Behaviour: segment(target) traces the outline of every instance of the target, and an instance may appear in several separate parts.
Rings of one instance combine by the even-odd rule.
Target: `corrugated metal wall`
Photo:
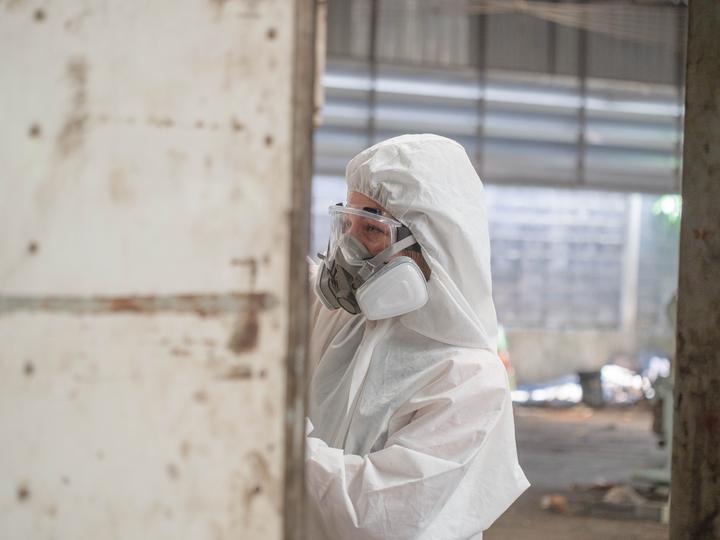
[[[468,0],[441,2],[433,0],[334,0],[329,3],[328,65],[324,83],[327,101],[317,141],[317,174],[341,175],[346,161],[360,149],[381,139],[407,132],[436,132],[453,138],[464,144],[482,177],[490,183],[568,186],[625,191],[676,192],[679,188],[685,10],[683,6],[616,3]]]
[[[362,149],[380,140],[404,133],[431,132],[451,137],[464,145],[484,181],[492,183],[564,186],[623,191],[672,192],[678,190],[680,159],[679,150],[681,107],[674,87],[589,79],[582,85],[573,78],[502,71],[479,71],[468,69],[434,69],[380,64],[373,70],[363,62],[334,60],[328,63],[324,78],[325,100],[322,125],[316,133],[316,174],[342,176],[348,160]]]
[[[295,139],[293,99],[297,105],[296,26],[295,1],[199,1],[0,3],[0,288],[0,535],[3,539],[192,538],[281,539],[286,464],[286,419],[302,418],[302,411],[286,410],[288,345],[291,215],[297,155],[310,163],[309,142]],[[312,70],[304,78],[312,89]]]
[[[490,69],[569,75],[578,75],[584,61],[586,76],[664,84],[678,84],[677,76],[681,75],[685,33],[686,7],[669,1],[652,5],[630,2],[585,2],[569,1],[551,2],[533,1],[507,2],[487,0],[375,0],[378,25],[376,55],[378,61],[431,67],[484,66]],[[370,38],[374,0],[330,0],[329,5],[328,53],[333,57],[367,59],[371,50]],[[583,28],[588,29],[586,49],[581,50],[579,46]]]

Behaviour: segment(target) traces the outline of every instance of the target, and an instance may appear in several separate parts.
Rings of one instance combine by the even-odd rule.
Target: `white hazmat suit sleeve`
[[[456,534],[464,530],[462,523],[442,523],[442,531],[434,530],[432,536],[423,536],[450,498],[461,493],[457,488],[476,460],[483,461],[484,477],[472,478],[474,499],[463,501],[468,506],[466,513],[455,514],[460,522],[466,514],[469,523],[486,529],[517,495],[515,489],[507,489],[507,478],[522,476],[521,470],[503,470],[505,460],[496,461],[500,470],[492,470],[493,453],[510,451],[501,418],[512,413],[504,368],[495,355],[487,351],[477,350],[462,353],[444,362],[437,378],[398,409],[390,423],[391,429],[385,447],[366,456],[344,455],[342,450],[328,447],[321,439],[308,437],[306,463],[308,492],[326,530],[333,532],[333,537],[344,540],[392,540],[430,538],[469,538]],[[392,425],[402,426],[392,432]]]

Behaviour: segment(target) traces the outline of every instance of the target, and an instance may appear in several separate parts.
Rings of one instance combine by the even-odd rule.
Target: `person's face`
[[[373,257],[389,246],[392,240],[391,233],[391,227],[377,222],[377,221],[360,216],[356,216],[347,214],[344,232],[351,235],[356,239],[361,242]],[[370,211],[377,210],[378,214],[387,217],[392,217],[376,202],[363,194],[356,192],[350,192],[348,196],[348,207]]]

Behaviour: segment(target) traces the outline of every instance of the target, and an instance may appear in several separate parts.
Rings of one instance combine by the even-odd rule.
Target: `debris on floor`
[[[568,513],[568,501],[566,496],[557,494],[551,495],[545,495],[541,498],[540,505],[543,510],[546,510],[559,513]]]
[[[659,522],[663,522],[667,504],[667,497],[659,497],[655,494],[642,495],[637,489],[629,485],[617,485],[604,489],[600,489],[596,486],[592,486],[563,493],[555,493],[543,495],[540,500],[540,508],[549,512],[568,515],[598,517],[607,519],[640,520]]]
[[[657,467],[665,463],[666,451],[658,447],[656,436],[652,431],[652,408],[646,399],[631,405],[612,406],[595,409],[584,404],[560,407],[547,406],[533,407],[515,404],[514,409],[520,462],[531,484],[530,488],[484,535],[485,540],[555,540],[559,539],[652,540],[668,537],[667,512],[668,486],[635,479],[635,472],[641,469]],[[633,491],[645,501],[635,497]]]
[[[619,486],[614,486],[607,491],[603,497],[603,502],[614,504],[630,504],[641,505],[646,503],[646,499],[639,494],[632,486],[626,485],[621,485]]]
[[[542,383],[519,385],[512,393],[513,402],[528,405],[561,407],[574,405],[582,402],[593,407],[600,407],[607,404],[631,404],[654,396],[653,384],[658,378],[667,377],[670,371],[670,360],[654,355],[638,371],[613,363],[609,363],[594,371],[583,371],[567,375]]]

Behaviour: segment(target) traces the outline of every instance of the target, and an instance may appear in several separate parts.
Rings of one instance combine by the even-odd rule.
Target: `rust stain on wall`
[[[118,116],[105,112],[98,112],[100,113],[85,114],[83,118],[89,122],[93,122],[99,125],[112,125],[145,126],[160,129],[205,130],[217,131],[224,130],[236,133],[245,130],[245,124],[236,117],[232,116],[227,120],[202,119],[197,119],[193,121],[188,121],[181,118],[175,118],[168,116],[149,116],[145,118],[141,118],[133,116]]]
[[[28,377],[32,377],[35,371],[35,367],[31,361],[26,361],[23,368],[23,373]]]
[[[709,431],[716,431],[720,425],[720,415],[711,412],[706,414],[705,413],[704,423],[705,429]]]
[[[251,463],[252,469],[257,475],[258,483],[251,483],[251,485],[246,488],[244,500],[245,506],[249,508],[255,498],[262,493],[262,483],[268,483],[271,479],[269,471],[269,468],[265,459],[260,453],[254,452],[249,455],[249,462]]]
[[[256,306],[252,306],[241,314],[234,331],[231,336],[227,346],[234,354],[242,354],[252,350],[256,347],[258,340],[260,328],[259,319],[259,310]]]
[[[232,117],[231,120],[231,126],[233,131],[239,131],[243,130],[245,126],[238,120],[234,117]]]
[[[179,468],[176,464],[172,463],[168,463],[166,466],[166,472],[168,476],[171,480],[176,480],[180,477],[180,472]]]
[[[80,30],[85,20],[92,12],[88,9],[85,9],[76,15],[68,19],[64,23],[64,28],[69,32],[75,33]]]
[[[207,403],[208,399],[208,395],[206,391],[204,390],[198,390],[193,394],[193,398],[197,403],[201,403],[202,404]]]
[[[202,317],[227,313],[240,313],[242,320],[248,320],[251,327],[259,312],[274,307],[278,302],[272,295],[265,293],[229,293],[225,294],[194,294],[163,296],[80,297],[74,296],[22,296],[0,295],[0,316],[8,313],[33,311],[58,312],[77,314],[134,313],[148,315],[163,312],[190,313]],[[247,337],[240,341],[247,344]]]
[[[270,502],[277,512],[281,512],[282,502],[282,486],[277,477],[273,474],[268,456],[260,449],[242,454],[241,467],[232,474],[231,482],[234,496],[230,510],[235,521],[242,527],[252,527],[257,519],[264,519],[255,507],[260,500],[264,503]]]
[[[253,477],[251,481],[247,482],[247,486],[244,499],[245,507],[249,510],[254,499],[266,491],[271,500],[277,501],[277,490],[276,486],[277,482],[274,479],[266,458],[259,452],[250,452],[247,457],[249,468],[252,472]]]
[[[172,118],[168,117],[152,117],[152,116],[147,119],[147,123],[150,125],[161,128],[171,128],[175,126],[175,122]]]
[[[134,198],[134,194],[127,182],[127,173],[125,169],[121,167],[116,167],[110,174],[110,179],[109,186],[111,198],[114,201],[120,203],[127,203],[132,202]]]
[[[61,156],[69,156],[83,145],[88,118],[87,107],[87,88],[88,68],[84,58],[74,58],[67,65],[67,74],[72,94],[71,108],[62,129],[57,138],[57,147]]]
[[[183,459],[186,459],[190,457],[192,450],[192,446],[190,442],[186,440],[183,440],[180,445],[180,454]]]
[[[23,503],[27,501],[30,497],[30,492],[29,487],[25,484],[21,484],[17,489],[16,495],[19,502]]]
[[[695,239],[698,240],[702,240],[704,241],[710,237],[714,232],[713,230],[709,230],[704,228],[700,228],[692,230]]]
[[[258,264],[256,260],[252,258],[233,258],[230,262],[231,266],[242,267],[246,267],[249,269],[250,277],[250,287],[251,289],[255,287],[258,267]]]
[[[239,380],[248,379],[252,378],[253,374],[251,369],[247,366],[234,366],[221,378],[229,380]]]
[[[20,7],[24,2],[25,4],[25,0],[7,0],[6,5],[7,9],[9,10],[14,9]]]

